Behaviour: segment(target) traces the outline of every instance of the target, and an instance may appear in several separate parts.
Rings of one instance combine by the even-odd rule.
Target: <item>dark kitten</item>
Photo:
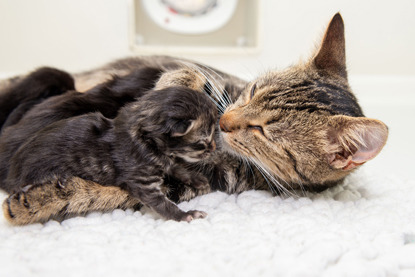
[[[67,91],[66,79],[60,76],[71,76],[59,70],[54,71],[39,69],[24,77],[18,79],[7,86],[5,90],[0,91],[0,111],[7,119],[6,123],[2,126],[0,140],[0,187],[10,193],[14,187],[8,187],[4,181],[7,176],[9,168],[9,161],[18,149],[34,134],[50,124],[60,120],[93,112],[99,112],[107,118],[115,118],[120,108],[133,101],[152,89],[162,71],[158,68],[146,67],[134,71],[126,77],[113,76],[106,83],[95,87],[84,93],[71,90],[56,96],[48,94],[48,88],[53,87],[62,92]],[[39,101],[19,119],[13,115],[20,114],[22,105],[29,102],[22,100],[23,104],[15,103],[9,103],[8,99],[30,99],[31,104]],[[61,72],[61,74],[53,74],[53,72]]]
[[[201,189],[210,187],[207,180],[203,175],[188,169],[208,158],[215,148],[214,135],[216,119],[215,107],[205,94],[185,88],[170,88],[149,92],[138,100],[122,108],[114,120],[108,119],[100,113],[92,113],[59,121],[48,126],[36,133],[21,146],[10,161],[10,168],[5,185],[23,190],[28,186],[34,186],[56,181],[64,187],[67,180],[74,176],[100,183],[105,186],[116,186],[125,189],[130,195],[168,219],[191,221],[194,218],[206,217],[205,213],[197,211],[182,212],[174,203],[169,200],[161,189],[166,175],[170,175],[186,185]]]
[[[74,80],[68,73],[52,68],[44,67],[35,71],[24,78],[17,80],[3,91],[0,95],[0,130],[9,126],[13,125],[18,122],[25,113],[35,105],[52,96],[61,94],[69,90],[74,90]],[[26,92],[28,91],[32,92],[29,94]]]

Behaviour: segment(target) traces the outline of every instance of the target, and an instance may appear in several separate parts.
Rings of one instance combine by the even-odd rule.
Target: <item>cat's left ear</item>
[[[332,74],[338,75],[347,79],[346,62],[345,44],[344,23],[340,13],[337,13],[332,19],[324,35],[323,40],[319,49],[317,53],[312,60],[315,66],[318,70],[322,70],[328,72]]]
[[[183,136],[187,134],[191,131],[194,126],[195,123],[194,120],[182,120],[174,124],[171,130],[171,136],[174,137],[179,137]]]
[[[341,115],[337,115],[332,117],[329,122],[328,133],[327,159],[330,165],[335,168],[345,170],[350,170],[374,158],[381,151],[385,144],[388,136],[388,128],[384,123],[378,120],[361,117],[353,117]]]

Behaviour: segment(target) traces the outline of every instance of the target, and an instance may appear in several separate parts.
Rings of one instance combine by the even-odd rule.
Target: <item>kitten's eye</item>
[[[250,99],[252,99],[255,93],[256,88],[256,84],[254,84],[251,89],[250,95]]]
[[[262,127],[257,125],[249,125],[248,128],[259,131],[264,137],[265,135],[264,131]]]
[[[174,137],[180,137],[186,135],[191,129],[194,123],[192,120],[181,120],[177,122],[176,122],[172,128],[171,132],[171,136]]]
[[[207,145],[203,143],[198,143],[194,145],[193,146],[193,150],[196,151],[201,151],[206,149],[207,147]]]

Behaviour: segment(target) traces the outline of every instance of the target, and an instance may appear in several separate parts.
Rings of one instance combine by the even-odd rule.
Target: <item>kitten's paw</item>
[[[199,190],[206,190],[210,188],[209,182],[207,178],[201,175],[194,175],[196,176],[192,176],[191,181],[190,187],[191,186]]]
[[[192,220],[196,219],[205,218],[207,215],[208,214],[202,211],[193,210],[191,211],[186,212],[184,216],[182,217],[181,221],[191,222]]]

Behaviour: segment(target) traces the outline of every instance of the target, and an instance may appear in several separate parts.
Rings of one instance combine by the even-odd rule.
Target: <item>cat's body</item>
[[[213,138],[215,129],[216,115],[214,105],[205,95],[183,87],[173,87],[161,90],[149,91],[138,100],[122,107],[114,120],[107,119],[100,113],[91,113],[62,120],[50,124],[30,137],[11,158],[8,175],[5,181],[7,187],[12,187],[17,191],[25,190],[25,186],[35,186],[54,182],[65,188],[67,180],[75,176],[87,180],[93,181],[104,186],[115,186],[125,189],[130,195],[168,219],[191,221],[193,218],[204,217],[204,213],[197,211],[184,212],[168,199],[162,190],[165,177],[169,175],[187,186],[203,189],[209,186],[207,179],[198,172],[189,170],[193,166],[202,166],[204,161],[208,159],[215,146]]]
[[[93,83],[99,83],[105,80],[110,73],[127,78],[138,70],[145,72],[148,67],[160,72],[151,78],[155,89],[177,86],[184,86],[200,92],[207,92],[218,105],[218,110],[222,114],[217,135],[218,149],[201,171],[210,181],[210,191],[219,190],[231,193],[236,193],[249,189],[267,189],[277,192],[287,192],[297,188],[320,190],[338,183],[357,167],[376,156],[385,144],[388,133],[386,126],[378,120],[365,118],[348,84],[345,61],[345,46],[343,21],[338,13],[331,21],[318,51],[310,60],[282,71],[273,71],[250,82],[246,82],[226,74],[198,64],[169,57],[150,57],[126,59],[111,64],[101,69],[74,76],[78,90],[88,88]],[[47,210],[34,208],[40,206],[38,199],[44,199],[49,195],[62,205],[69,207],[81,197],[87,203],[94,199],[93,209],[81,204],[68,209],[68,213],[83,213],[93,210],[107,210],[119,207],[126,208],[135,204],[122,190],[116,191],[73,177],[64,188],[53,189],[54,184],[46,184],[43,189],[38,188],[10,196],[4,204],[5,215],[16,224],[28,223],[56,214],[56,210],[48,201]],[[28,112],[17,125],[3,130],[14,136],[30,125],[46,100]],[[203,193],[178,186],[176,191],[167,195],[176,201],[186,200]],[[33,121],[44,123],[43,117],[50,121],[53,108]],[[20,218],[10,218],[8,211],[19,213]],[[64,116],[77,115],[76,104],[72,111]],[[76,196],[58,197],[62,193]],[[55,110],[60,115],[60,103]],[[88,187],[94,187],[93,191],[86,192]],[[2,135],[0,139],[0,149],[4,139]],[[24,201],[31,202],[25,207]]]

